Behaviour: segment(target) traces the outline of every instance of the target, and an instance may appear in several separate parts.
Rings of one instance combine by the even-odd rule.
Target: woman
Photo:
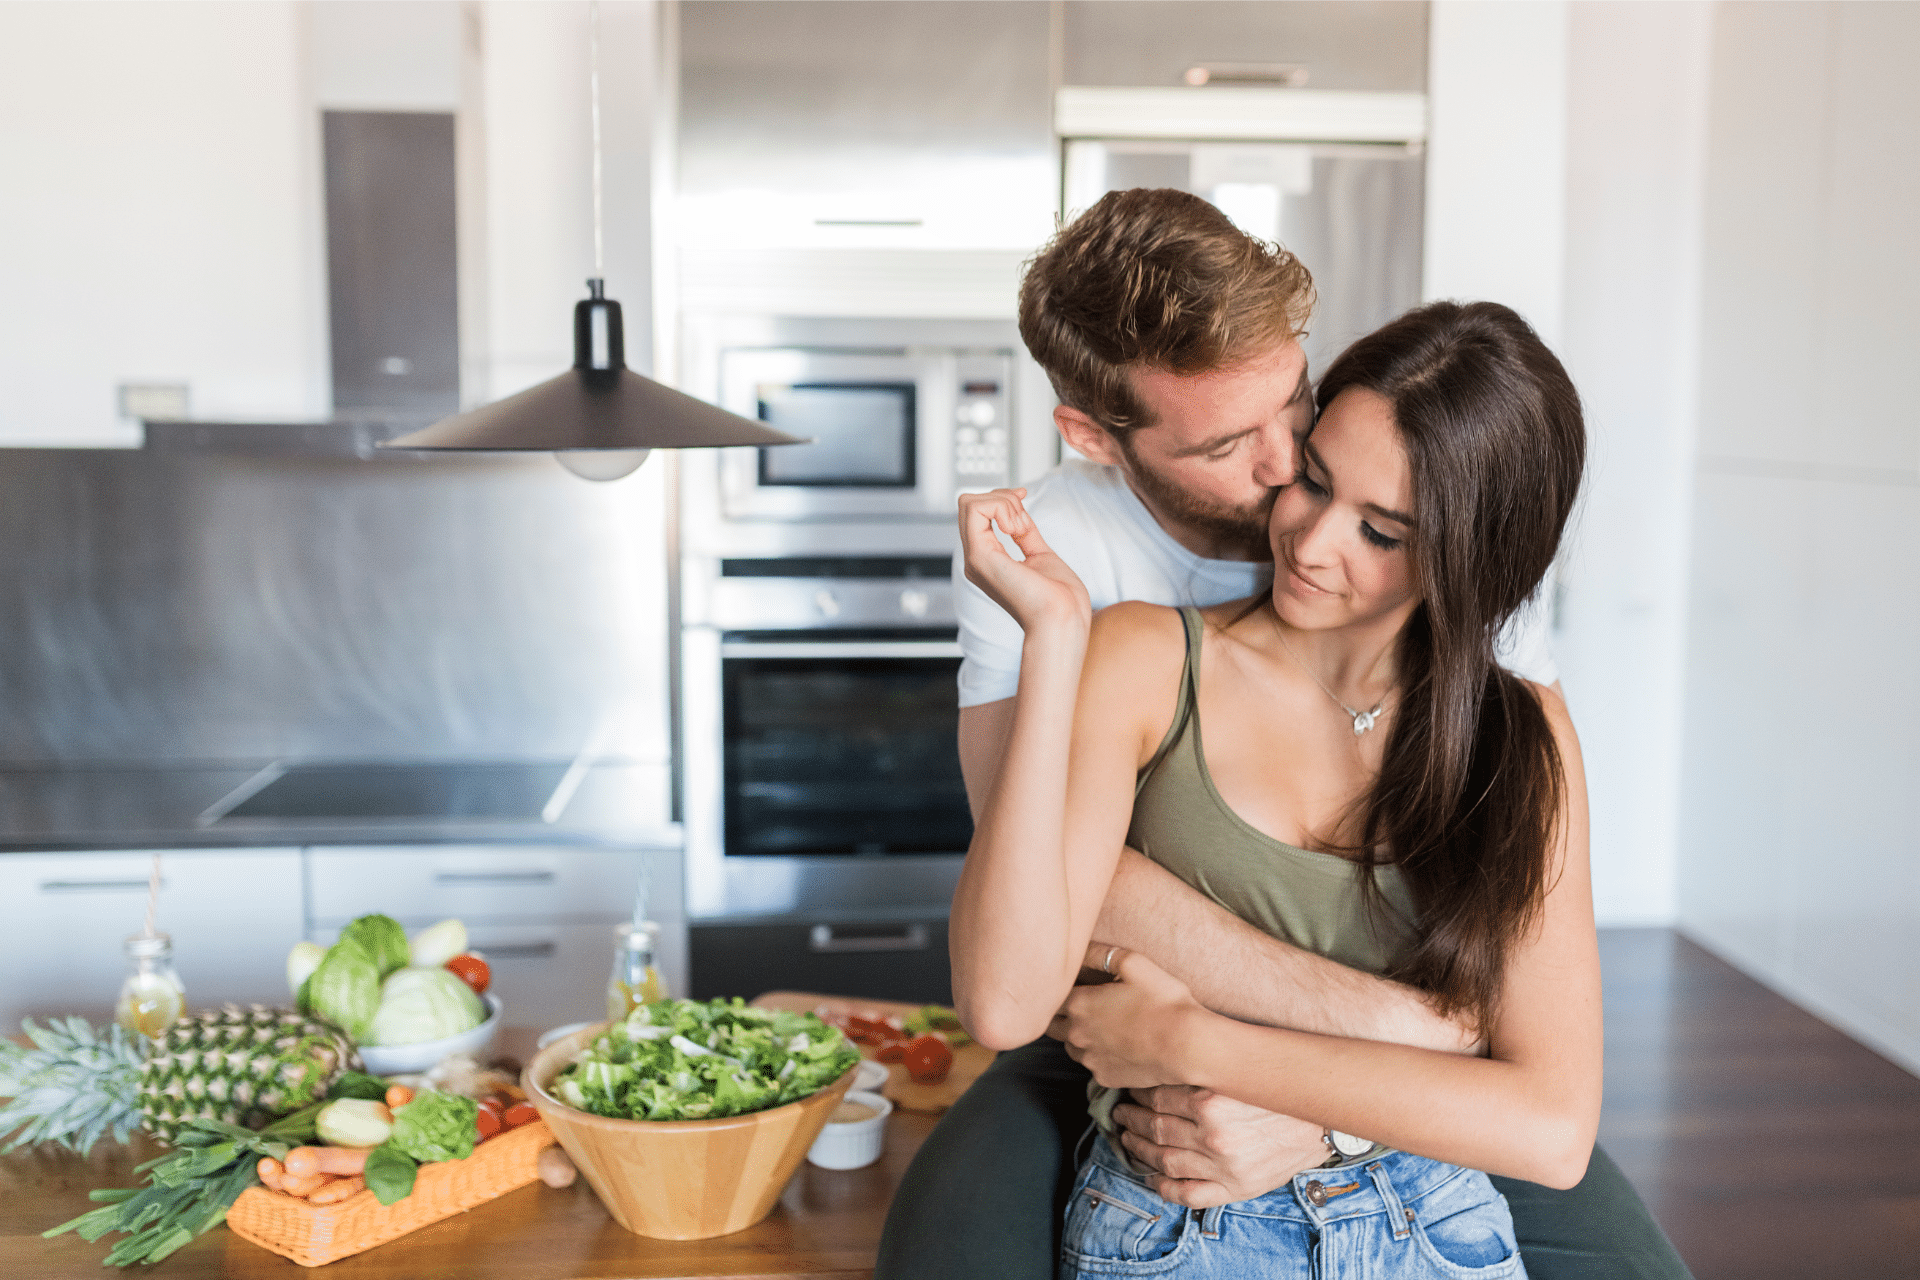
[[[1270,526],[1276,569],[1271,597],[1198,611],[1123,603],[1090,619],[1084,590],[1039,538],[1013,490],[962,499],[967,573],[1024,625],[1020,704],[955,897],[952,919],[955,995],[970,1031],[991,1047],[1013,1047],[1051,1029],[1107,1090],[1092,1107],[1101,1129],[1068,1208],[1064,1274],[1523,1275],[1504,1205],[1480,1169],[1566,1188],[1579,1180],[1596,1132],[1600,1093],[1600,1008],[1579,748],[1559,700],[1494,665],[1493,638],[1546,574],[1577,492],[1585,446],[1577,395],[1559,363],[1517,315],[1497,305],[1437,303],[1410,313],[1350,347],[1324,375],[1300,476],[1277,495]],[[1123,843],[1139,848],[1249,920],[1299,946],[1424,988],[1439,1011],[1474,1018],[1489,1048],[1482,1059],[1240,1024],[1208,1012],[1151,960],[1102,945],[1091,933]],[[1118,1147],[1106,1116],[1117,1088],[1192,1083],[1313,1124],[1328,1146],[1289,1184],[1247,1202],[1192,1213],[1157,1197]],[[1072,990],[1081,967],[1107,970],[1118,982]],[[1020,562],[1001,549],[993,524],[1020,546]]]

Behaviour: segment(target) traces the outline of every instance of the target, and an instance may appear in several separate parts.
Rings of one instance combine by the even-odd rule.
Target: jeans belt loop
[[[1368,1164],[1365,1171],[1371,1176],[1385,1206],[1394,1239],[1398,1241],[1410,1239],[1412,1214],[1403,1205],[1382,1162],[1377,1160]]]

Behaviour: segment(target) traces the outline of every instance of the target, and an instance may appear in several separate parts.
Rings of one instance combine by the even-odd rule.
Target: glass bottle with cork
[[[667,991],[654,962],[660,929],[658,924],[649,920],[634,920],[615,925],[615,944],[612,972],[607,989],[607,1006],[609,1020],[622,1020],[637,1006],[667,998]]]
[[[183,1015],[185,990],[172,961],[172,943],[169,935],[156,930],[157,896],[161,886],[160,859],[157,853],[152,860],[145,930],[126,939],[123,947],[130,967],[116,1002],[115,1021],[133,1034],[157,1039]]]

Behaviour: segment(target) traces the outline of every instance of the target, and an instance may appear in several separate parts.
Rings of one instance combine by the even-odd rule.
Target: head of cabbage
[[[387,977],[381,986],[380,1002],[363,1043],[376,1046],[409,1045],[458,1035],[481,1024],[488,1015],[484,1004],[468,984],[447,969],[435,967],[404,967]]]

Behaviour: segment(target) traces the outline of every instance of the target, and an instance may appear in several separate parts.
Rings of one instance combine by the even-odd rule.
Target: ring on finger
[[[1105,972],[1110,976],[1117,976],[1112,968],[1112,959],[1118,948],[1115,946],[1110,948],[1103,961],[1101,968]]]

